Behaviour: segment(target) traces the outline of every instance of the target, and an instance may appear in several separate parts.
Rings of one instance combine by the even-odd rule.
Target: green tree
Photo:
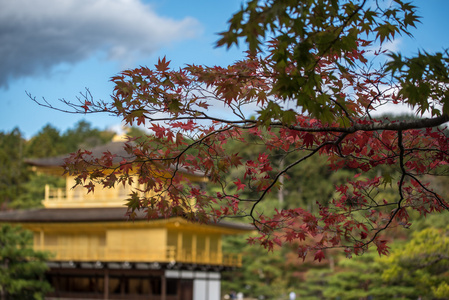
[[[380,299],[384,300],[393,299],[417,299],[419,295],[415,286],[408,284],[401,283],[397,284],[389,284],[383,280],[383,271],[387,265],[375,252],[371,251],[361,256],[348,260],[340,259],[334,269],[328,269],[312,268],[304,275],[305,279],[298,284],[296,288],[299,299],[305,299],[309,300],[316,299],[340,299],[357,300]]]
[[[385,300],[398,298],[405,299],[417,299],[418,295],[414,286],[402,283],[389,285],[382,280],[382,275],[386,265],[376,252],[371,251],[360,257],[357,257],[351,260],[341,260],[338,264],[338,269],[328,275],[326,284],[323,288],[323,295],[324,299],[346,299],[351,300],[370,299],[380,299]]]
[[[114,133],[110,131],[92,128],[91,124],[85,121],[79,121],[73,128],[69,128],[64,134],[61,134],[58,129],[49,124],[45,126],[34,136],[27,142],[26,149],[26,157],[31,158],[35,158],[50,157],[73,152],[80,148],[90,148],[104,144],[112,140]]]
[[[241,254],[243,259],[241,268],[224,273],[222,277],[222,289],[224,293],[228,293],[232,291],[241,292],[247,297],[258,298],[262,296],[266,299],[275,299],[287,293],[288,283],[288,274],[285,269],[287,267],[283,253],[279,250],[268,253],[261,247],[252,247],[247,243],[246,239],[239,236],[226,237],[223,250],[229,253]]]
[[[47,124],[34,136],[27,142],[25,152],[25,157],[30,158],[39,158],[56,156],[60,154],[67,153],[67,149],[63,142],[63,140],[58,129],[49,124]]]
[[[9,164],[15,164],[14,168],[10,167],[1,170],[2,173],[0,177],[6,179],[20,171],[25,174],[20,182],[17,180],[10,185],[10,189],[14,189],[14,193],[10,196],[12,200],[8,203],[10,208],[21,209],[27,209],[41,206],[41,202],[44,197],[44,190],[45,184],[50,184],[56,187],[65,187],[64,179],[44,174],[37,174],[30,170],[23,162],[23,158],[38,158],[55,156],[65,154],[76,151],[79,147],[90,148],[107,143],[112,140],[114,133],[110,131],[92,128],[91,124],[85,121],[79,121],[73,128],[69,128],[63,135],[56,128],[49,124],[44,127],[34,136],[29,141],[25,141],[6,144],[6,143],[1,144],[0,151],[0,157],[2,152],[8,153],[9,157]],[[16,147],[20,146],[20,152]],[[18,157],[19,153],[22,156]]]
[[[380,256],[374,251],[370,251],[361,256],[356,256],[349,260],[339,257],[334,269],[325,269],[312,266],[304,276],[304,280],[295,285],[299,299],[385,299],[406,299],[415,300],[420,297],[424,300],[439,299],[447,299],[449,283],[448,276],[449,257],[447,253],[449,250],[447,220],[447,212],[442,215],[433,215],[428,218],[418,217],[417,221],[405,236],[403,231],[397,231],[398,234],[391,245],[391,254],[387,256]]]
[[[383,259],[385,263],[385,268],[382,275],[383,280],[390,286],[404,286],[413,287],[414,292],[413,297],[421,296],[424,299],[449,299],[449,227],[442,229],[430,227],[425,229],[414,232],[411,239],[408,242],[394,250],[390,256]]]
[[[23,185],[28,179],[28,171],[23,162],[25,147],[25,141],[20,132],[17,128],[8,133],[0,132],[0,208],[6,208],[24,189]]]
[[[65,179],[62,177],[58,177],[50,175],[38,173],[30,171],[29,179],[26,182],[22,183],[22,192],[16,195],[15,199],[10,203],[9,207],[13,209],[29,209],[38,207],[42,207],[42,201],[45,197],[45,185],[47,184],[53,187],[65,187]]]
[[[115,133],[111,131],[92,128],[91,124],[85,121],[81,120],[75,125],[73,129],[68,129],[62,136],[62,142],[66,148],[66,153],[70,152],[74,152],[80,148],[84,148],[88,149],[94,147],[105,144],[111,141]]]
[[[48,258],[48,254],[43,252],[34,251],[32,247],[32,233],[24,230],[19,227],[14,227],[10,225],[1,225],[0,230],[0,300],[19,300],[44,299],[44,295],[52,290],[50,284],[44,280],[44,274],[47,269],[46,261]]]

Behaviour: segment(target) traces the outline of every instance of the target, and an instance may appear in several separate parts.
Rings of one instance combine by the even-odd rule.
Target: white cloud
[[[124,62],[129,62],[145,55],[151,54],[162,47],[180,39],[192,38],[201,31],[200,23],[192,18],[185,18],[181,20],[175,20],[157,15],[150,6],[137,0],[0,0],[0,70],[0,87],[4,87],[13,79],[47,72],[60,63],[75,63],[83,60],[101,51],[105,51],[109,59]]]
[[[401,38],[397,38],[391,41],[388,41],[383,44],[382,47],[383,50],[387,50],[391,52],[397,52],[401,50],[402,39]]]

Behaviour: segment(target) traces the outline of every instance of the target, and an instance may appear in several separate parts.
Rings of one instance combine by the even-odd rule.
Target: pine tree
[[[44,274],[47,268],[45,261],[48,259],[48,254],[44,252],[34,251],[32,247],[32,233],[24,230],[19,227],[14,227],[10,225],[4,225],[0,227],[0,300],[13,300],[43,299],[45,294],[51,290],[50,284],[44,280]]]

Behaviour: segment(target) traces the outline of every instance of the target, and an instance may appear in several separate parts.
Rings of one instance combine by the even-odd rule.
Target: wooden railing
[[[42,250],[48,251],[54,253],[50,260],[59,261],[91,261],[114,262],[122,261],[133,262],[160,262],[165,263],[176,262],[202,264],[215,265],[235,266],[237,267],[241,266],[242,259],[240,254],[228,254],[210,253],[210,256],[203,253],[198,253],[194,255],[185,251],[179,251],[174,247],[168,247],[165,249],[151,250],[131,248],[117,248],[101,246],[93,248],[79,247],[45,246]]]
[[[67,191],[67,188],[60,188],[52,187],[49,185],[45,185],[45,191],[44,206],[49,207],[61,207],[66,206],[70,207],[85,206],[79,204],[87,204],[92,207],[97,206],[122,206],[129,193],[129,191],[122,188],[112,189],[103,189],[100,187],[94,191],[96,192],[87,194],[87,190],[82,187],[78,187],[72,190]]]
[[[46,186],[45,184],[45,201],[60,199],[63,199],[67,197],[66,190],[65,188],[56,188],[52,187],[47,184]]]

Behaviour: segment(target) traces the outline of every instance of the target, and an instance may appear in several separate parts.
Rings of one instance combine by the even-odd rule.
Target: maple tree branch
[[[293,125],[286,126],[284,123],[277,121],[266,122],[266,126],[287,128],[301,132],[309,132],[313,133],[326,132],[340,132],[353,133],[357,131],[376,131],[389,130],[396,131],[400,130],[419,129],[435,127],[439,126],[449,121],[449,115],[444,114],[438,117],[414,120],[407,120],[398,122],[362,124],[357,123],[347,127],[335,127],[331,126],[319,127],[304,127]],[[95,102],[89,90],[86,88],[86,94],[81,94],[84,99],[91,101],[92,105],[88,111],[82,108],[83,100],[79,99],[80,104],[73,103],[64,99],[59,100],[64,104],[74,109],[72,110],[62,109],[51,104],[44,98],[44,104],[27,92],[30,99],[41,106],[65,113],[79,114],[80,113],[85,114],[100,113],[109,113],[116,116],[120,112],[109,109],[104,101]],[[230,125],[241,125],[241,128],[249,128],[253,125],[258,125],[259,121],[256,119],[244,119],[242,113],[234,112],[242,119],[236,120],[230,120],[209,115],[203,111],[188,110],[193,116],[177,116],[176,121],[189,120],[201,120],[224,123]],[[174,120],[173,117],[153,117],[153,115],[144,114],[146,119],[152,122],[170,122]],[[339,103],[335,102],[345,113],[348,117],[347,111]],[[123,112],[131,115],[131,111]],[[378,93],[375,98],[380,96]]]
[[[315,127],[303,127],[291,125],[286,127],[290,129],[303,132],[333,132],[350,133],[354,133],[358,131],[378,131],[389,130],[394,131],[416,129],[420,129],[436,127],[441,125],[449,121],[449,115],[444,114],[438,117],[425,119],[401,121],[397,122],[385,123],[358,124],[348,127],[331,127],[333,126],[319,128]],[[286,126],[279,122],[272,122],[268,125],[273,126],[281,126],[285,127]]]
[[[433,195],[433,196],[439,203],[444,209],[449,210],[449,206],[445,202],[437,193],[429,189],[415,176],[411,174],[407,174],[412,178],[427,192]]]
[[[388,205],[393,204],[397,207],[391,212],[386,224],[382,228],[376,229],[371,239],[363,243],[359,247],[362,249],[375,241],[382,231],[384,231],[389,228],[398,212],[402,209],[401,204],[404,199],[403,190],[404,181],[406,176],[408,175],[405,169],[404,162],[403,157],[404,159],[404,151],[402,131],[398,131],[398,146],[400,151],[399,156],[399,163],[401,171],[401,177],[399,181],[398,187],[399,199],[397,202],[388,204]]]
[[[95,101],[93,96],[87,87],[84,95],[81,91],[80,94],[82,96],[76,98],[79,104],[69,101],[65,99],[57,99],[64,105],[74,110],[60,108],[52,104],[47,100],[43,96],[42,101],[37,100],[35,96],[30,93],[26,91],[26,95],[34,102],[38,105],[47,108],[57,111],[65,113],[74,114],[84,114],[105,113],[109,113],[115,116],[118,114],[107,108],[107,103],[104,101]],[[82,107],[85,103],[82,99],[91,103],[91,108],[89,111]]]
[[[264,189],[262,193],[257,199],[253,200],[255,202],[252,206],[249,214],[253,219],[253,221],[256,221],[254,217],[253,216],[254,211],[258,203],[260,203],[266,195],[274,186],[281,176],[283,175],[290,169],[302,162],[308,159],[317,153],[323,148],[328,145],[337,145],[343,141],[343,140],[346,135],[347,134],[343,134],[335,141],[331,141],[325,142],[320,145],[314,149],[307,155],[306,155],[285,167],[283,170],[279,171],[276,175],[272,180],[269,186]]]

